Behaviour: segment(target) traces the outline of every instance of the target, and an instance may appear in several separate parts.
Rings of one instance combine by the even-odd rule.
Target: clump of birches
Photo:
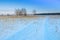
[[[27,16],[28,14],[25,8],[21,8],[23,9],[16,9],[15,12],[17,16]],[[36,10],[33,10],[33,14],[37,13],[36,12]],[[29,15],[31,15],[30,13]]]

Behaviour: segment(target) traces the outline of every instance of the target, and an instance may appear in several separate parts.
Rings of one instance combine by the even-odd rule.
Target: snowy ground
[[[0,18],[0,40],[60,40],[60,16],[46,16],[42,17],[44,16],[40,16],[36,18],[31,18],[33,17],[29,18],[31,17],[27,18],[26,17],[20,18],[9,18],[11,17],[7,18]]]

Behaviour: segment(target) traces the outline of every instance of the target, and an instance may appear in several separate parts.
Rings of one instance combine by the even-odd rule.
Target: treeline
[[[23,16],[21,15],[26,16],[30,13],[28,13],[27,14],[27,10],[24,8],[20,9],[16,9],[15,11],[15,14],[18,16]],[[36,14],[36,10],[33,10],[32,13],[33,14]],[[30,14],[30,15],[31,15],[31,14]]]
[[[26,12],[28,11],[24,8],[21,9],[17,8],[19,9],[15,9],[14,14],[12,15],[8,13],[6,15],[2,14],[0,16],[25,16],[29,15],[27,14],[32,15]],[[36,14],[36,10],[34,10],[33,9],[32,14]]]

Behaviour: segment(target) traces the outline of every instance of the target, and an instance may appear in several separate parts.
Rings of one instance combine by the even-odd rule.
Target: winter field
[[[48,15],[50,16],[46,15],[41,15],[43,16],[0,16],[0,40],[60,40],[60,16],[58,15]]]

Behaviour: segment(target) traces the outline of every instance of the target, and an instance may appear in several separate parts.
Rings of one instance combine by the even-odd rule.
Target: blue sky
[[[39,12],[60,12],[60,4],[59,6],[60,2],[59,0],[0,0],[0,10],[13,10],[18,8],[22,9],[20,8],[25,8],[29,11],[31,11],[35,9]]]

